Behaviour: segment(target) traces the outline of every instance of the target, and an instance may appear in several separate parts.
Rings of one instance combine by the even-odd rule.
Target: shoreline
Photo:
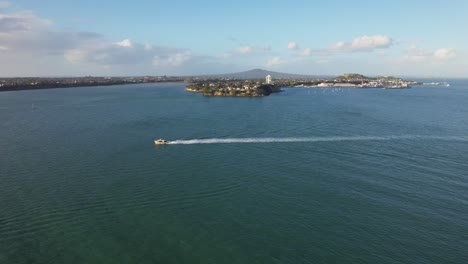
[[[121,81],[117,82],[97,83],[82,82],[58,84],[56,83],[29,84],[13,85],[6,85],[0,86],[0,92],[22,91],[31,90],[35,90],[58,89],[65,89],[85,87],[89,87],[110,86],[139,84],[150,83],[176,83],[178,82],[183,83],[183,80],[169,80],[165,81],[156,81],[148,82],[150,81],[131,82]]]

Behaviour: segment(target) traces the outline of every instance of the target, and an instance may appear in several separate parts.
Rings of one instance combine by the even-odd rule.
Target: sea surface
[[[0,93],[0,263],[283,263],[468,263],[468,80],[450,80],[451,87],[419,86],[403,90],[337,88],[333,89],[286,89],[281,93],[262,98],[205,97],[184,91],[184,83],[146,84],[7,92]],[[155,146],[152,141],[158,137],[171,141],[169,145]]]

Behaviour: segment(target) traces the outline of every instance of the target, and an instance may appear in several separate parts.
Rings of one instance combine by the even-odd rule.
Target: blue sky
[[[16,0],[0,1],[0,76],[122,75],[180,75],[224,73],[260,68],[293,73],[310,74],[340,74],[346,72],[356,72],[369,75],[386,75],[436,77],[468,77],[467,25],[468,1],[350,1],[179,1],[126,1]]]

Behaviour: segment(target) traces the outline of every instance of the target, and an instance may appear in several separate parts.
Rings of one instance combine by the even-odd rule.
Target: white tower
[[[266,84],[271,84],[272,83],[272,79],[271,75],[267,75],[266,78]]]

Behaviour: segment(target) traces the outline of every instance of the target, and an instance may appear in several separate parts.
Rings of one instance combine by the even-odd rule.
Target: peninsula
[[[405,89],[409,88],[413,85],[421,85],[422,83],[414,81],[403,80],[395,77],[368,77],[358,74],[345,74],[340,76],[329,78],[323,78],[294,75],[277,78],[273,80],[271,75],[267,75],[264,80],[260,79],[254,80],[231,79],[227,76],[219,77],[193,78],[188,81],[192,84],[186,85],[186,90],[190,92],[197,92],[201,93],[205,96],[236,96],[247,97],[266,96],[276,92],[280,92],[282,88],[333,88],[337,87],[350,88],[372,88],[395,89]]]
[[[262,83],[259,81],[250,81],[247,80],[243,81],[228,81],[206,82],[200,82],[187,85],[186,90],[190,92],[199,92],[206,96],[228,96],[251,97],[269,96],[272,93],[280,92],[281,90],[279,86],[272,84],[266,83]]]

